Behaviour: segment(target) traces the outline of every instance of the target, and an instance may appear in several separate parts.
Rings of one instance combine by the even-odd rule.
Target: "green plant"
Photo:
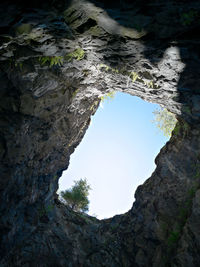
[[[20,25],[16,28],[15,33],[18,35],[25,34],[29,34],[31,32],[32,28],[31,24],[27,23],[24,23]]]
[[[181,126],[179,122],[178,122],[175,127],[173,131],[176,136],[180,133]]]
[[[181,120],[183,121],[179,121],[176,125],[173,132],[174,132],[175,136],[180,135],[178,134],[182,133],[182,136],[183,138],[188,135],[190,129],[190,125],[185,121]]]
[[[175,126],[177,121],[175,115],[170,112],[167,109],[163,108],[158,109],[160,110],[156,110],[152,113],[155,115],[155,119],[152,122],[156,124],[157,128],[165,135],[163,136],[169,137],[171,136],[172,130],[173,130]]]
[[[115,92],[113,91],[111,91],[109,92],[103,96],[100,97],[101,101],[103,102],[107,100],[113,99],[115,95]]]
[[[180,232],[178,231],[172,231],[169,236],[167,242],[169,246],[174,246],[172,245],[176,244],[180,237]]]
[[[87,77],[88,76],[90,71],[87,69],[83,69],[82,72],[85,77]]]
[[[12,68],[13,70],[14,67],[19,69],[21,72],[23,68],[23,61],[19,61],[13,57],[10,57],[12,58],[8,58],[10,59],[8,60],[10,68]]]
[[[195,195],[196,191],[194,187],[192,187],[188,192],[189,197],[193,198]]]
[[[179,225],[180,227],[178,228],[182,228],[184,225],[187,219],[188,213],[189,212],[188,208],[191,202],[191,200],[187,200],[185,204],[185,206],[181,207],[179,210],[178,216],[177,217],[179,221]]]
[[[96,106],[98,105],[99,101],[100,100],[95,100],[97,101],[93,101],[95,102],[91,105],[90,110],[94,111]]]
[[[113,69],[107,65],[103,64],[100,64],[99,67],[99,69],[105,69],[105,71],[108,71],[109,69]]]
[[[53,204],[49,204],[46,208],[46,212],[48,213],[48,212],[53,210],[54,206]]]
[[[187,193],[187,198],[185,202],[181,204],[180,208],[178,211],[176,219],[176,226],[174,231],[170,232],[167,242],[169,247],[170,246],[175,245],[178,241],[180,237],[183,230],[183,228],[191,211],[192,203],[193,203],[193,199],[197,190],[198,190],[198,186],[196,185],[195,185],[189,189]]]
[[[184,12],[181,16],[181,24],[185,26],[189,26],[193,21],[194,23],[194,21],[198,15],[198,12],[194,10],[190,10],[189,12],[185,13]]]
[[[197,169],[194,177],[195,179],[200,178],[200,169]]]
[[[53,179],[56,180],[59,178],[57,175],[54,175]]]
[[[114,68],[111,67],[105,64],[100,64],[99,67],[100,70],[103,70],[107,72],[109,71],[109,72],[117,74],[121,74],[125,76],[128,76],[128,80],[130,77],[133,84],[136,80],[137,81],[144,84],[150,88],[160,88],[152,81],[154,80],[147,81],[142,78],[138,73],[133,71],[131,72],[126,71],[125,68],[120,69]]]
[[[50,204],[45,207],[41,207],[43,208],[39,209],[39,217],[41,217],[45,215],[52,210],[53,210],[54,206],[53,204]]]
[[[43,57],[39,57],[38,59],[41,65],[43,65],[47,64],[51,67],[58,65],[58,66],[62,66],[63,64],[63,57],[61,56],[41,56]]]
[[[88,198],[89,192],[90,189],[91,191],[91,187],[88,184],[86,179],[81,179],[78,181],[74,181],[75,184],[71,188],[61,192],[61,194],[62,198],[66,201],[67,205],[75,211],[80,211],[84,212],[88,211],[89,207],[88,208],[89,202]]]
[[[184,112],[190,115],[191,113],[191,111],[189,107],[187,106],[186,106],[182,108],[183,112]]]
[[[119,228],[119,225],[117,224],[111,224],[110,227],[111,231],[114,232]]]
[[[78,92],[78,89],[75,89],[72,94],[72,99],[75,98]]]
[[[184,121],[183,126],[184,138],[187,134],[188,135],[190,127],[188,123],[186,121],[185,123]]]
[[[76,49],[72,52],[66,55],[65,57],[67,61],[72,61],[74,59],[78,60],[82,60],[83,59],[85,55],[85,51],[83,49],[79,48]]]
[[[17,62],[16,60],[15,65],[15,67],[20,69],[22,72],[23,66],[23,62]]]
[[[135,72],[131,72],[130,77],[132,77],[132,82],[134,83],[139,77],[139,75]]]
[[[155,82],[151,81],[147,82],[148,81],[143,81],[145,85],[149,88],[155,88],[153,87],[158,88],[158,86],[153,83]]]

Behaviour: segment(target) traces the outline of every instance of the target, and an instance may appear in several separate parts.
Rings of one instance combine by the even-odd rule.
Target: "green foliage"
[[[197,189],[196,189],[192,187],[188,192],[189,197],[192,198],[194,197]]]
[[[94,113],[95,109],[95,106],[96,108],[99,102],[97,99],[96,101],[93,101],[95,102],[91,105],[90,110],[92,110]]]
[[[16,60],[15,65],[15,67],[20,69],[22,72],[23,66],[23,62],[17,62]]]
[[[56,175],[54,175],[53,179],[54,177],[54,180],[57,180],[59,177]]]
[[[72,99],[76,97],[77,94],[79,89],[75,89],[72,94]]]
[[[43,65],[47,64],[51,67],[56,66],[56,65],[61,66],[63,63],[63,57],[61,56],[41,56],[43,57],[39,57],[39,59],[38,59],[41,65]]]
[[[192,199],[188,200],[187,200],[185,204],[185,206],[181,207],[179,210],[179,212],[177,218],[179,221],[179,227],[181,230],[184,225],[187,219],[188,213],[189,213],[189,209],[188,207],[190,206],[191,200]]]
[[[88,76],[90,71],[87,69],[83,69],[82,72],[85,77],[87,77]]]
[[[184,137],[188,135],[190,128],[189,124],[186,122],[184,122],[183,127],[183,135]]]
[[[182,120],[183,121],[179,121],[176,125],[174,129],[174,133],[177,137],[180,133],[183,138],[184,138],[189,134],[190,126],[187,122]]]
[[[177,121],[175,117],[175,115],[168,111],[164,108],[160,108],[159,110],[156,110],[153,112],[155,116],[155,120],[153,120],[153,123],[155,123],[158,129],[162,132],[163,132],[164,136],[169,137],[171,136],[172,130],[173,130],[175,126]]]
[[[185,13],[184,12],[181,16],[181,24],[185,26],[187,26],[191,25],[192,21],[193,23],[194,21],[198,15],[198,12],[194,10],[190,10],[189,12]]]
[[[132,77],[132,82],[134,83],[139,77],[139,75],[135,72],[131,72],[130,77]]]
[[[174,133],[176,136],[180,133],[181,127],[179,123],[177,123],[174,129]]]
[[[180,232],[178,231],[172,231],[169,236],[168,241],[168,245],[170,246],[174,246],[172,245],[176,244],[180,237]]]
[[[78,181],[74,181],[75,184],[69,189],[61,192],[61,195],[67,203],[67,205],[75,211],[80,211],[84,212],[88,211],[89,207],[88,208],[89,202],[88,198],[89,192],[89,190],[92,188],[88,184],[86,179],[81,179]]]
[[[71,61],[73,59],[80,60],[84,58],[85,53],[83,49],[79,48],[77,48],[77,49],[70,53],[66,55],[64,56],[66,57],[60,56],[42,56],[38,59],[40,64],[43,65],[47,64],[49,67],[58,66],[62,66],[64,61],[64,60]]]
[[[197,167],[196,172],[194,178],[196,179],[200,178],[200,169],[198,168]]]
[[[25,34],[29,34],[31,32],[32,28],[31,24],[25,23],[20,25],[16,28],[16,30],[15,31],[17,35]]]
[[[80,48],[78,48],[76,49],[72,52],[66,55],[65,57],[68,61],[72,61],[74,59],[78,60],[82,60],[84,58],[85,54],[84,50]]]
[[[105,71],[112,70],[112,68],[105,64],[100,64],[99,67],[99,69],[105,69]]]
[[[129,72],[125,70],[125,68],[120,69],[114,68],[111,67],[105,64],[100,64],[99,67],[100,70],[105,70],[103,71],[110,72],[116,74],[120,74],[126,76],[131,79],[132,83],[134,83],[136,81],[140,83],[141,83],[145,84],[148,88],[152,88],[154,89],[159,88],[159,86],[155,84],[153,80],[147,81],[141,76],[136,72],[133,71]]]
[[[148,88],[152,88],[153,90],[154,87],[157,88],[159,87],[153,83],[155,82],[151,81],[147,82],[148,81],[144,81],[144,83]]]
[[[23,61],[19,61],[13,57],[10,57],[12,58],[8,58],[10,59],[8,60],[10,68],[13,68],[11,69],[15,68],[20,70],[21,72],[23,70],[23,66],[24,62]]]
[[[189,107],[187,106],[185,107],[183,107],[182,110],[186,113],[190,115],[191,113],[191,111]]]
[[[176,230],[171,231],[167,240],[167,243],[169,247],[171,246],[175,246],[177,243],[180,237],[183,230],[183,228],[191,211],[193,200],[194,197],[196,192],[198,189],[198,184],[195,185],[189,189],[187,193],[187,197],[186,201],[182,203],[178,211],[176,219],[176,224],[174,228]]]
[[[100,97],[101,101],[103,102],[107,100],[113,99],[115,95],[115,92],[113,91],[108,92],[106,95]]]
[[[54,205],[52,204],[50,204],[45,207],[41,207],[43,208],[39,209],[39,217],[45,216],[48,212],[50,212],[54,209]]]

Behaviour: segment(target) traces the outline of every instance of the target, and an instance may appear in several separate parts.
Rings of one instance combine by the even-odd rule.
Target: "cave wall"
[[[200,142],[199,126],[200,110],[199,74],[200,56],[198,30],[200,22],[200,5],[195,1],[152,1],[144,2],[138,1],[102,2],[82,1],[76,1],[39,3],[32,7],[30,2],[26,7],[22,1],[17,4],[6,2],[1,4],[0,37],[0,156],[1,160],[0,197],[0,266],[165,266],[200,266],[199,250],[200,246],[199,214]],[[170,140],[161,151],[156,159],[157,168],[149,179],[137,189],[132,209],[125,214],[101,221],[89,216],[75,213],[60,203],[56,194],[58,187],[58,180],[63,170],[68,167],[70,155],[81,141],[90,123],[90,118],[98,108],[102,96],[111,91],[119,91],[140,97],[145,100],[159,104],[176,114],[178,122]]]

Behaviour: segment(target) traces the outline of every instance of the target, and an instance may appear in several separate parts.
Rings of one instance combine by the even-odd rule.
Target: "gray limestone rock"
[[[198,33],[200,22],[200,4],[196,1],[135,1],[133,5],[131,1],[89,1],[73,0],[66,3],[61,1],[37,2],[30,8],[32,3],[25,7],[22,1],[15,4],[3,1],[0,5],[0,157],[1,174],[0,181],[0,267],[17,266],[64,266],[75,267],[80,266],[167,267],[200,267],[200,229],[199,225],[200,217],[199,207],[200,193],[200,85],[199,81],[200,71],[200,41]],[[103,221],[84,214],[75,213],[59,201],[56,192],[58,188],[58,179],[69,164],[69,158],[81,141],[90,123],[91,116],[96,112],[102,96],[108,93],[110,89],[137,96],[147,101],[157,103],[177,115],[178,122],[170,140],[161,150],[156,159],[156,169],[149,179],[136,190],[134,206],[126,213]]]

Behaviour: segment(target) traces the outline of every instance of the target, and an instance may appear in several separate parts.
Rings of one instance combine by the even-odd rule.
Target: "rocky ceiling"
[[[33,1],[14,1],[3,1],[0,5],[0,163],[1,168],[0,185],[0,266],[30,266],[111,267],[126,266],[147,267],[195,267],[200,266],[200,159],[200,40],[198,32],[200,24],[200,5],[198,1],[98,1],[55,1]],[[75,213],[60,203],[57,197],[58,180],[63,170],[68,167],[70,155],[81,141],[90,123],[90,117],[96,112],[102,95],[108,94],[111,90],[125,92],[162,105],[177,116],[178,122],[170,140],[162,149],[156,159],[157,168],[149,179],[137,189],[132,209],[125,214],[101,221],[87,215]]]

